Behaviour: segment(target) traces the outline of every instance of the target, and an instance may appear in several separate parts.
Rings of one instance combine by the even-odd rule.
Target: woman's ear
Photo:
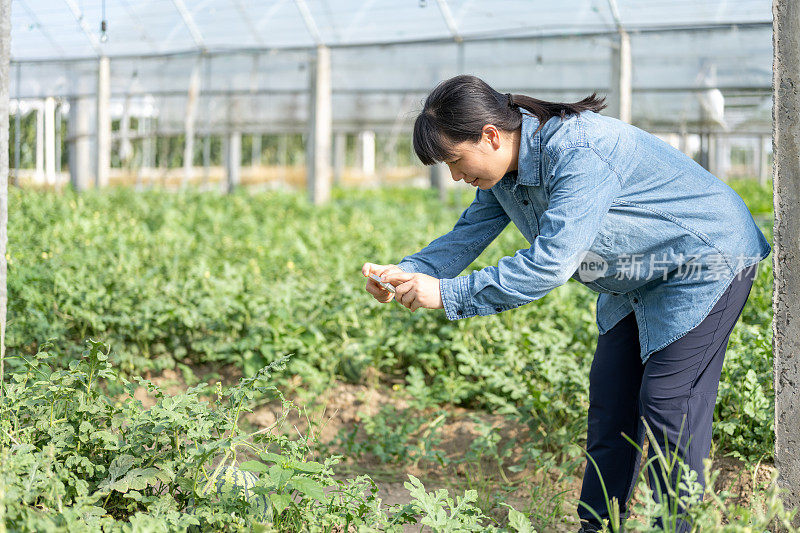
[[[497,127],[491,124],[486,124],[482,129],[482,133],[483,139],[491,144],[492,148],[496,150],[500,148],[501,143],[501,139],[500,132]]]

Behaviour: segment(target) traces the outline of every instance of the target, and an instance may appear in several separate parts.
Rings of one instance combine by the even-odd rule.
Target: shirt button
[[[639,303],[638,302],[638,299],[637,298],[633,298],[632,302],[635,304]]]
[[[502,308],[498,307],[496,307],[495,310],[497,312],[501,312],[502,310]]]
[[[457,309],[457,315],[461,316],[462,314],[463,316],[463,310],[459,309],[458,311]]]
[[[529,203],[529,201],[528,200],[524,200],[522,203],[527,206]]]

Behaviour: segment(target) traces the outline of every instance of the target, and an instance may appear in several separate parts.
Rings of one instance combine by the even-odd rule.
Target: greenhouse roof
[[[267,2],[260,0],[12,0],[12,61],[88,58],[101,55],[113,57],[165,55],[199,50],[206,51],[310,47],[322,43],[333,47],[410,42],[474,40],[532,36],[593,34],[615,32],[618,24],[630,32],[654,31],[676,29],[771,25],[771,0],[616,0],[564,0],[557,2],[537,2],[529,0],[278,0]],[[107,22],[105,35],[100,29],[103,19]]]
[[[112,114],[128,113],[158,116],[160,132],[182,133],[192,91],[198,92],[198,123],[207,131],[303,130],[308,120],[310,78],[317,44],[329,45],[334,129],[404,131],[423,98],[439,82],[461,72],[478,75],[500,91],[528,94],[547,100],[574,101],[594,92],[607,96],[612,92],[620,28],[630,35],[632,70],[632,120],[636,125],[667,130],[716,127],[740,131],[768,131],[771,115],[772,41],[771,0],[567,0],[548,2],[528,0],[200,0],[12,0],[12,43],[11,98],[31,102],[54,96],[61,101],[94,96],[98,87],[98,56],[109,56]]]

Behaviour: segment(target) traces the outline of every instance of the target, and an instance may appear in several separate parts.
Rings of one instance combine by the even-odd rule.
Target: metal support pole
[[[97,153],[95,183],[96,187],[104,187],[108,185],[109,179],[111,140],[111,122],[109,109],[110,103],[110,64],[108,56],[99,57],[98,66],[97,107]]]
[[[791,509],[800,506],[800,391],[800,321],[796,319],[800,314],[800,244],[797,237],[800,233],[800,212],[797,208],[800,198],[800,123],[797,119],[800,114],[800,4],[795,0],[773,0],[773,48],[774,52],[773,73],[773,139],[774,239],[773,256],[774,274],[773,297],[773,334],[775,409],[775,465],[779,471],[778,485],[787,491],[782,495],[786,507]],[[800,515],[796,515],[794,525],[800,527]]]
[[[331,72],[330,50],[323,45],[317,45],[316,50],[316,55],[311,64],[309,96],[310,107],[309,112],[309,131],[306,149],[307,184],[310,200],[315,205],[326,203],[330,199],[332,170],[331,165],[331,138],[332,116]]]

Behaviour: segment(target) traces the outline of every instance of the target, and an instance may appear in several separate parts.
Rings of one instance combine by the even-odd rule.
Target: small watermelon
[[[265,495],[252,492],[253,487],[257,485],[258,477],[255,473],[244,471],[232,466],[224,466],[217,471],[212,473],[210,479],[214,480],[207,490],[203,490],[204,495],[213,491],[219,494],[229,491],[234,491],[240,489],[243,497],[249,504],[254,516],[260,520],[266,520],[269,509],[268,501]],[[204,489],[208,482],[203,482]]]

